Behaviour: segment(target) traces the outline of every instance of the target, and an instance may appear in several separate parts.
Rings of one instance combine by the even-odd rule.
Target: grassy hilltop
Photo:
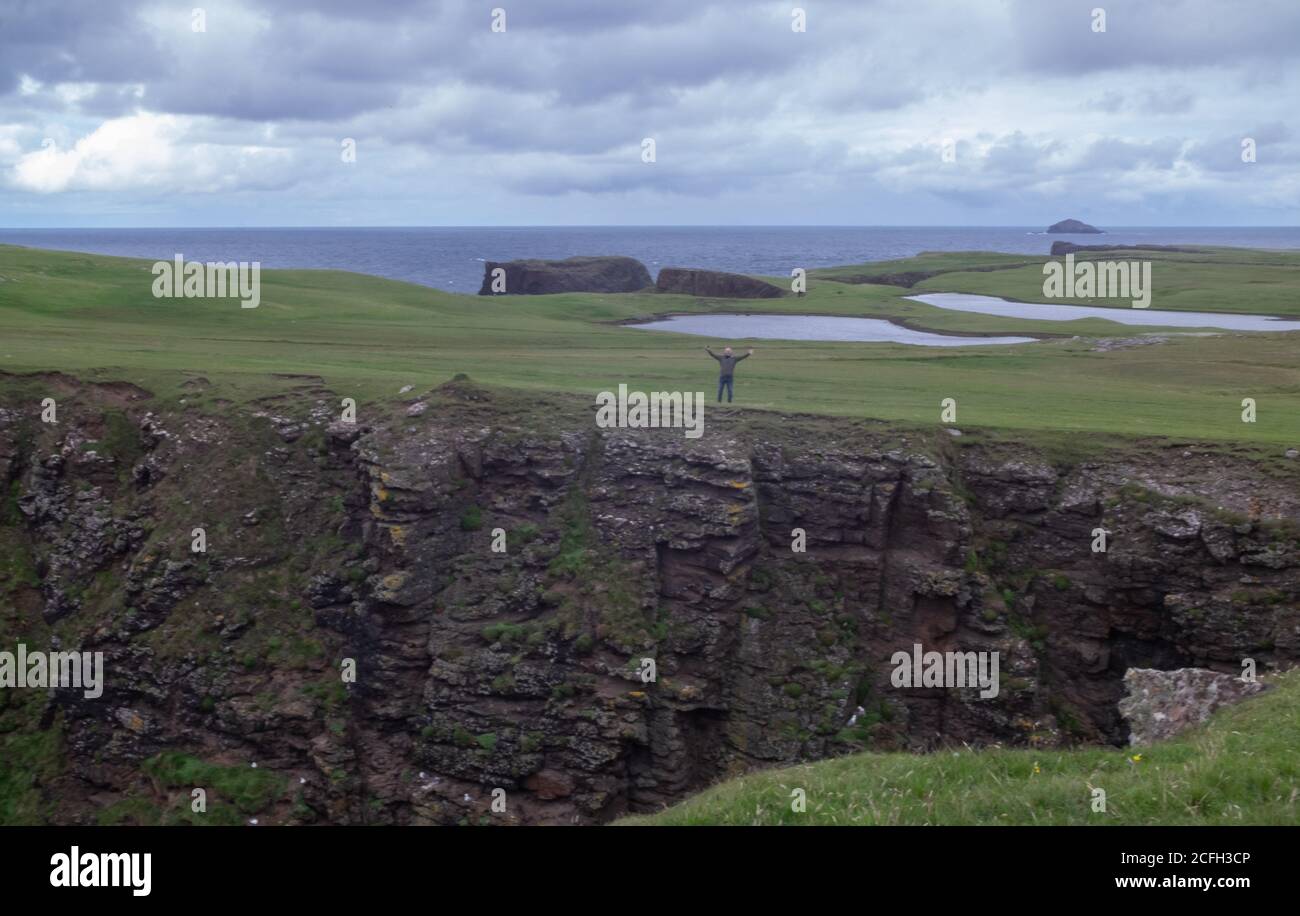
[[[0,369],[9,372],[60,370],[90,378],[130,380],[166,398],[188,397],[189,405],[239,403],[284,387],[277,374],[318,374],[336,393],[364,402],[393,396],[403,384],[422,390],[463,371],[482,384],[590,395],[621,383],[645,390],[702,390],[712,395],[716,366],[702,353],[703,338],[630,329],[616,322],[670,312],[802,312],[894,318],[931,331],[1045,336],[1033,344],[936,349],[890,344],[757,341],[758,357],[744,364],[738,378],[739,406],[935,425],[943,398],[958,400],[958,426],[1159,436],[1271,444],[1300,442],[1300,364],[1295,333],[1222,333],[1206,337],[1176,337],[1164,344],[1096,352],[1093,337],[1127,337],[1162,329],[1124,326],[1097,319],[1048,323],[946,311],[904,298],[921,292],[956,291],[1041,300],[1041,257],[979,253],[938,254],[813,272],[807,297],[770,300],[713,301],[650,293],[481,298],[340,271],[264,270],[261,307],[244,310],[233,300],[154,299],[149,261],[0,246]],[[1153,308],[1300,315],[1300,254],[1205,248],[1195,254],[1143,252],[1155,262]],[[924,274],[911,288],[861,281],[882,274]],[[190,372],[213,382],[201,398],[178,387]],[[1243,397],[1256,398],[1259,422],[1240,422]]]

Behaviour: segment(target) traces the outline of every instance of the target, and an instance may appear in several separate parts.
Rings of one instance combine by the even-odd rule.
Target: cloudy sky
[[[1299,225],[1300,215],[1300,3],[1295,0],[802,0],[794,4],[721,0],[188,0],[0,0],[0,226],[181,226],[661,224],[1040,225],[1070,215],[1106,225]],[[1254,140],[1256,162],[1241,161],[1245,139]],[[655,162],[642,161],[646,138],[654,139]],[[806,31],[794,30],[796,8],[805,11]],[[346,140],[355,141],[355,161],[345,161]]]

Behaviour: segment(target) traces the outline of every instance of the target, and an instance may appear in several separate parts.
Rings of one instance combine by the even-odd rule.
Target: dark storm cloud
[[[391,106],[401,88],[455,81],[528,93],[544,88],[566,104],[623,96],[642,100],[726,78],[773,77],[834,45],[836,33],[824,27],[792,40],[789,9],[741,2],[706,3],[600,4],[562,0],[518,5],[494,0],[507,10],[507,32],[490,31],[492,4],[461,4],[389,0],[383,3],[251,2],[244,6],[206,4],[207,32],[191,34],[188,7],[165,13],[139,3],[98,3],[85,1],[51,11],[42,4],[19,2],[0,34],[0,87],[13,92],[23,74],[41,82],[146,83],[150,110],[263,120],[336,118]],[[171,31],[165,41],[147,27],[167,15]],[[265,28],[245,28],[248,14],[267,20]],[[823,3],[827,11],[854,6]]]
[[[1009,7],[1012,32],[1010,47],[1016,50],[1019,62],[1029,70],[1054,73],[1081,73],[1149,67],[1201,68],[1219,65],[1240,65],[1245,62],[1291,59],[1300,33],[1300,5],[1293,0],[1256,0],[1250,3],[1225,3],[1202,0],[1163,0],[1156,2],[1108,2],[1104,0],[1013,0]],[[1093,32],[1093,9],[1105,9],[1105,32]]]
[[[672,200],[752,197],[756,213],[772,201],[818,192],[831,202],[879,187],[901,200],[924,193],[955,207],[1030,206],[1079,186],[1122,193],[1124,199],[1190,200],[1206,186],[1256,181],[1297,158],[1293,117],[1278,98],[1296,87],[1295,38],[1300,32],[1300,2],[1261,0],[1247,10],[1211,0],[793,0],[789,3],[713,0],[171,0],[0,0],[0,183],[32,194],[125,188],[142,196],[160,168],[177,183],[201,173],[209,189],[312,188],[312,197],[335,195],[359,212],[379,194],[465,199],[465,213],[483,196],[558,201],[664,195]],[[1239,143],[1247,135],[1260,143],[1260,169],[1242,173]],[[356,167],[346,171],[337,153],[343,137],[355,138],[361,151]],[[63,159],[34,157],[44,136],[57,137]],[[641,163],[640,142],[647,136],[658,142],[658,162]],[[1294,201],[1295,182],[1278,177],[1273,198]],[[791,8],[807,10],[807,33],[791,32]],[[1093,8],[1107,9],[1106,33],[1091,31]],[[206,33],[189,28],[194,6],[206,11]],[[494,7],[506,9],[507,32],[491,31]],[[956,140],[955,162],[939,159],[944,139]],[[130,151],[161,144],[156,164]]]
[[[137,16],[142,2],[101,2],[97,0],[66,0],[54,4],[45,0],[5,0],[0,5],[0,95],[16,90],[23,74],[43,82],[98,82],[115,83],[167,77],[169,67],[155,38],[138,27]]]

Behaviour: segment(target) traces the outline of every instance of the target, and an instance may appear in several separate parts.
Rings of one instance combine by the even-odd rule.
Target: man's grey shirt
[[[738,356],[721,354],[723,355],[716,354],[711,349],[706,347],[706,352],[720,363],[720,378],[729,378],[733,376],[735,364],[744,359],[748,358],[749,354]]]

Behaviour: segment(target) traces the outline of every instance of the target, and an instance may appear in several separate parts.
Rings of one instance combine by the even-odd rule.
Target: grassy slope
[[[1204,247],[1191,252],[1090,252],[1075,254],[1076,263],[1086,258],[1097,260],[1152,261],[1152,309],[1261,314],[1300,317],[1300,252]],[[936,273],[916,283],[911,292],[958,292],[993,295],[1026,302],[1044,302],[1042,263],[1060,258],[980,252],[960,253],[926,253],[906,260],[847,266],[814,272],[814,277],[860,283],[863,278],[907,272]],[[1131,299],[1087,299],[1075,297],[1049,301],[1102,307],[1131,308]]]
[[[1280,688],[1217,713],[1205,727],[1139,751],[1095,748],[1062,751],[998,750],[942,752],[926,755],[868,753],[748,775],[714,787],[660,813],[621,821],[633,825],[1031,825],[1054,824],[1131,825],[1300,824],[1300,753],[1300,670],[1275,678]],[[804,788],[807,801],[804,814],[791,811],[791,791]],[[1106,813],[1092,811],[1092,788],[1106,790]]]
[[[1142,331],[1099,320],[1055,324],[945,312],[902,297],[926,288],[1022,295],[1037,267],[977,273],[957,269],[1025,257],[992,254],[924,256],[890,266],[951,270],[912,289],[814,280],[806,299],[714,302],[654,294],[479,298],[338,271],[263,271],[262,307],[243,311],[234,301],[152,299],[148,261],[0,247],[0,370],[29,372],[56,368],[85,376],[131,380],[165,396],[178,396],[182,370],[201,373],[216,383],[207,395],[240,401],[281,387],[270,373],[317,373],[340,395],[366,400],[392,396],[405,383],[422,390],[463,371],[484,384],[571,392],[589,396],[623,382],[640,390],[711,390],[716,366],[702,354],[703,338],[628,329],[611,322],[668,311],[794,311],[902,317],[916,326],[961,331],[1131,336]],[[881,344],[758,341],[759,356],[741,366],[737,390],[744,406],[936,424],[942,398],[958,399],[958,424],[1028,430],[1073,430],[1278,444],[1300,442],[1300,368],[1295,357],[1297,337],[1277,333],[1177,339],[1161,346],[1097,353],[1086,340],[1055,340],[1026,345],[937,349]],[[1300,256],[1243,252],[1240,259],[1285,263],[1262,284],[1252,278],[1271,265],[1220,265],[1199,280],[1226,308],[1280,312],[1289,294],[1292,312],[1300,311]],[[1164,288],[1173,272],[1157,269],[1155,306],[1173,307],[1178,294]],[[1258,423],[1240,422],[1240,401],[1248,396],[1258,400]],[[1203,291],[1181,295],[1187,307],[1208,308]]]

